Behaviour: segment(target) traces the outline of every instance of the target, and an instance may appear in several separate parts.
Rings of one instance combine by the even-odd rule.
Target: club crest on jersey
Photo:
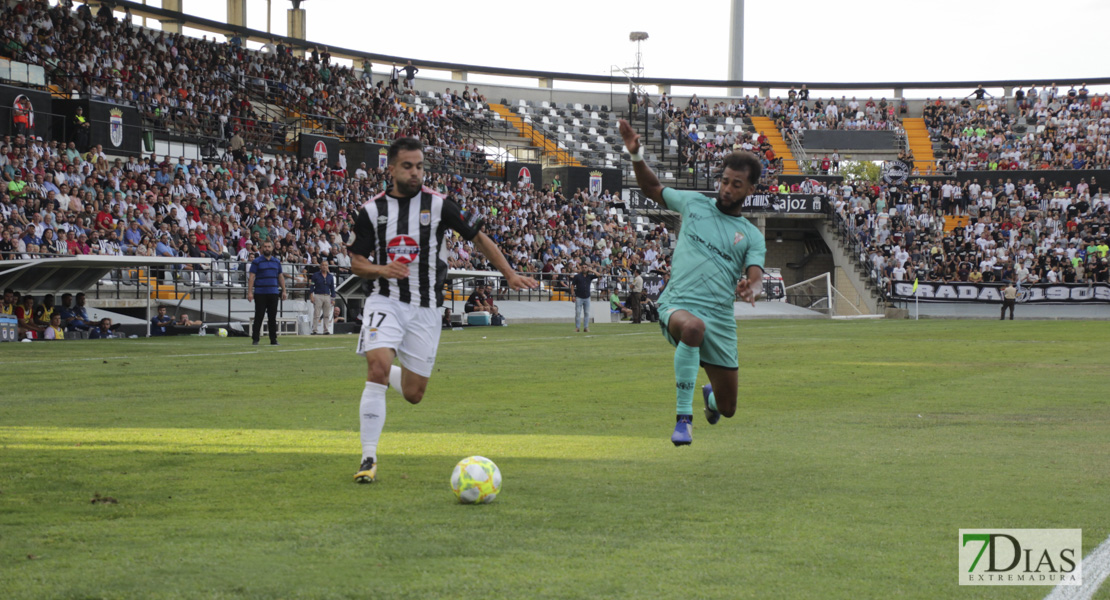
[[[430,211],[421,211],[419,217],[419,222],[421,226],[429,226],[431,218]]]
[[[737,244],[744,239],[745,236],[740,232],[735,232],[733,245]]]
[[[397,262],[404,264],[410,263],[417,259],[419,255],[420,249],[415,239],[411,237],[403,235],[393,237],[388,243],[387,248],[388,256],[390,261]]]

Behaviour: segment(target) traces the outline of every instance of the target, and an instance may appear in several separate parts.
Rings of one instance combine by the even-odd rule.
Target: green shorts
[[[659,304],[660,325],[663,335],[672,346],[677,346],[678,342],[670,334],[668,330],[669,317],[675,310],[685,310],[703,321],[705,325],[705,332],[700,350],[700,363],[703,367],[707,365],[734,370],[738,370],[738,358],[736,328],[736,322],[730,313],[727,318],[715,311],[685,306],[675,306]]]

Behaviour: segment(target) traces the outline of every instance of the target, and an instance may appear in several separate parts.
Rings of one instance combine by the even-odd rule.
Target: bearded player
[[[476,215],[466,216],[454,201],[423,185],[425,168],[422,142],[409,137],[395,141],[388,150],[387,165],[392,184],[389,190],[369,199],[358,212],[354,229],[356,238],[349,248],[352,272],[363,279],[366,298],[357,352],[366,358],[367,376],[360,404],[360,435],[363,457],[354,478],[357,483],[372,483],[377,477],[377,447],[386,416],[386,391],[390,385],[412,404],[421,402],[434,366],[441,329],[438,306],[446,272],[447,236],[452,230],[473,243],[514,290],[537,288],[539,282],[516,273],[493,241],[482,230],[482,220]],[[394,357],[400,358],[401,367],[393,365]]]
[[[637,182],[643,194],[663,207],[681,213],[682,226],[672,257],[671,277],[658,303],[663,336],[675,347],[674,362],[676,397],[676,424],[670,440],[677,446],[692,444],[692,403],[699,366],[705,370],[711,383],[702,388],[705,416],[710,425],[717,423],[721,416],[731,417],[735,414],[738,391],[738,358],[734,301],[737,296],[753,305],[762,291],[763,266],[766,250],[764,236],[757,227],[741,215],[742,201],[753,192],[760,179],[762,165],[752,153],[734,152],[724,158],[718,198],[714,200],[700,193],[664,188],[643,159],[640,138],[627,121],[620,120],[620,134],[630,154]]]

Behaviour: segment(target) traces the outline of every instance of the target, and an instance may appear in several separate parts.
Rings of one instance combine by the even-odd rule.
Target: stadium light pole
[[[636,43],[636,63],[632,70],[636,72],[636,77],[643,77],[642,54],[641,43],[649,38],[648,32],[634,31],[629,33],[629,40]]]
[[[641,43],[649,38],[649,33],[641,31],[634,31],[629,33],[629,40],[636,43],[636,66],[631,70],[634,70],[637,78],[643,78],[642,51]],[[644,120],[644,132],[643,136],[645,140],[650,140],[648,118],[645,109]]]
[[[728,80],[743,81],[743,53],[744,31],[744,0],[732,0],[731,5],[729,46]],[[728,93],[732,96],[743,96],[743,88],[729,88]]]
[[[293,8],[287,11],[287,36],[304,42],[307,38],[306,12],[300,5],[306,0],[290,0]],[[300,49],[294,51],[295,56],[304,57],[304,44],[302,43]]]

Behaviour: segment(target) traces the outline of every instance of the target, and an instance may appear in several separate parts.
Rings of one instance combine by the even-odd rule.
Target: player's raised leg
[[[389,382],[389,387],[401,394],[406,400],[412,404],[418,404],[422,399],[425,393],[429,381],[429,377],[423,376],[407,369],[402,366],[392,365],[388,376]]]
[[[735,413],[737,405],[738,387],[738,369],[732,369],[711,365],[705,365],[704,368],[710,380],[710,384],[703,387],[703,399],[705,407],[705,415],[710,424],[715,424],[721,416],[731,418]]]
[[[676,398],[676,424],[670,440],[677,446],[692,444],[692,410],[693,395],[700,363],[700,349],[705,333],[705,323],[699,318],[686,310],[676,310],[668,314],[666,326],[669,335],[676,344],[674,363]]]

